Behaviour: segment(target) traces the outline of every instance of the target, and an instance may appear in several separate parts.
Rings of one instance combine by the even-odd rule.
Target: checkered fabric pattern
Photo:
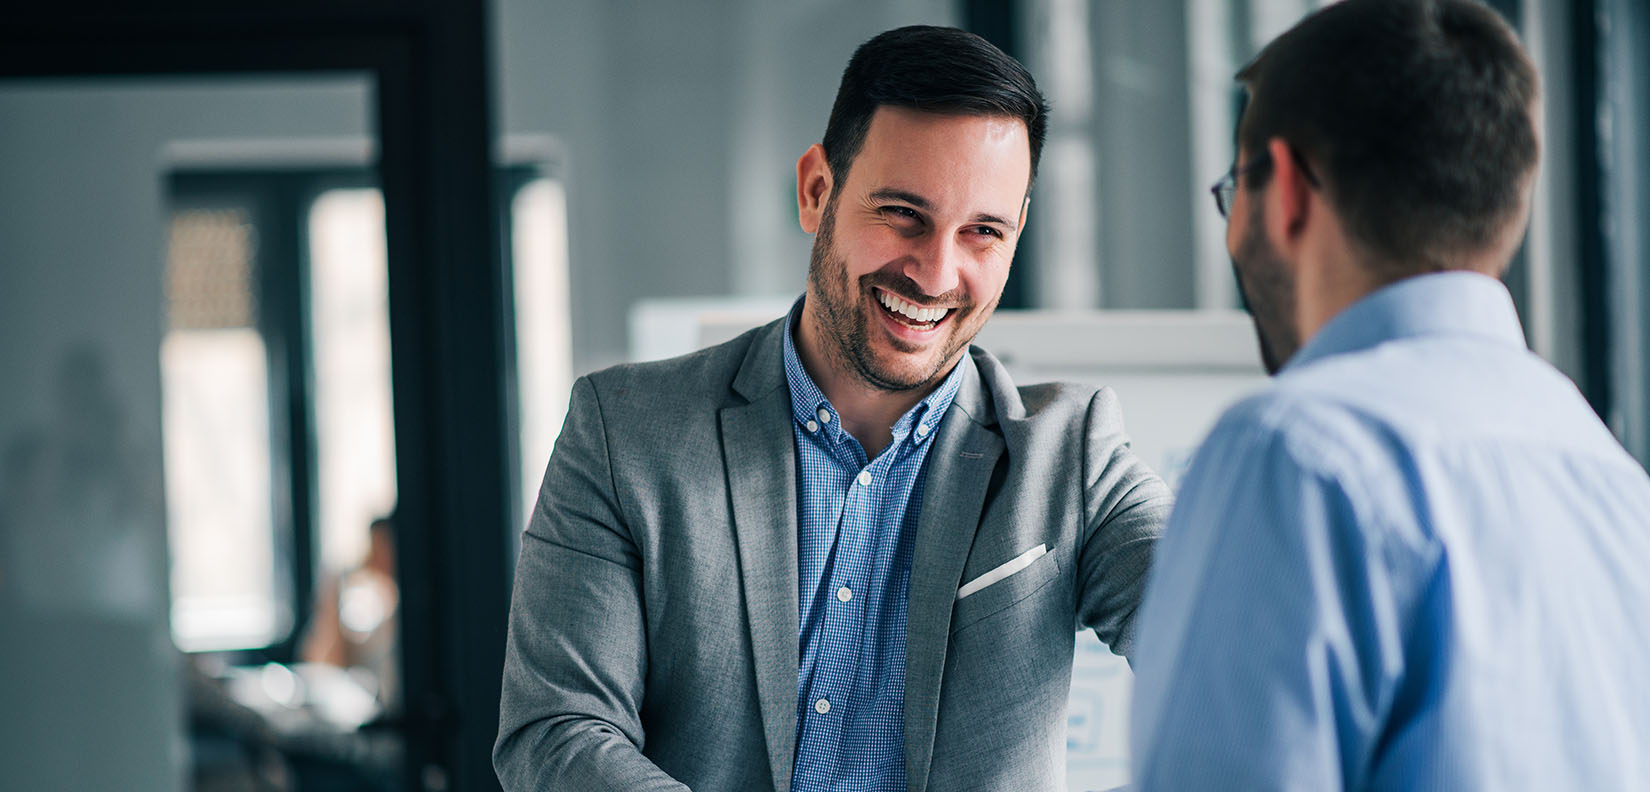
[[[892,792],[905,789],[904,709],[908,583],[930,442],[960,386],[962,369],[959,365],[936,390],[893,425],[891,443],[872,461],[859,442],[841,427],[840,417],[801,365],[791,333],[803,306],[800,299],[792,309],[784,337],[784,363],[792,400],[799,475],[800,660],[797,707],[797,753],[791,789],[801,792]]]

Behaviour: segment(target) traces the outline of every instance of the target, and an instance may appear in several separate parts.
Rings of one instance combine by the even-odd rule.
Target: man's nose
[[[936,296],[952,291],[960,284],[959,270],[963,253],[953,235],[934,234],[927,237],[917,251],[905,262],[904,274],[917,284],[925,295]]]

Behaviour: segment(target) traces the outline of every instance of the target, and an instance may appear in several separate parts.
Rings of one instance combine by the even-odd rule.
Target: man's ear
[[[1023,201],[1021,213],[1018,219],[1018,224],[1016,228],[1016,239],[1023,236],[1025,225],[1029,210],[1030,198],[1028,194]]]
[[[1287,254],[1297,245],[1307,224],[1319,208],[1316,203],[1321,196],[1315,191],[1309,177],[1287,142],[1275,136],[1267,144],[1272,166],[1272,174],[1266,196],[1266,233],[1274,249]]]
[[[817,143],[810,146],[797,161],[797,190],[798,214],[801,227],[808,234],[816,233],[823,219],[824,211],[834,186],[831,172],[823,146]]]

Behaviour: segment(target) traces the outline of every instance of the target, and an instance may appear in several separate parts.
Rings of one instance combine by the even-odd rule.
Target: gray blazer
[[[511,609],[495,767],[507,791],[789,790],[795,754],[799,643],[797,464],[780,320],[698,353],[662,362],[614,367],[579,380],[522,543]],[[1014,388],[1002,366],[984,350],[970,348],[961,388],[933,440],[910,578],[905,711],[906,772],[910,791],[1065,790],[1065,714],[1076,629],[1091,627],[1114,652],[1126,655],[1152,549],[1171,508],[1170,491],[1130,451],[1113,393],[1069,384]],[[1006,578],[988,574],[1041,545],[1047,552]]]

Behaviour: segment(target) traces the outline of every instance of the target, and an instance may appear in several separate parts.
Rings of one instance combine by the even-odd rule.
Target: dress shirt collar
[[[792,401],[794,419],[807,433],[821,432],[834,445],[841,442],[844,436],[839,415],[805,369],[795,346],[794,335],[806,296],[795,302],[786,320],[783,341],[783,355],[786,377]],[[891,429],[890,447],[898,447],[909,437],[912,446],[918,446],[936,434],[940,422],[959,390],[963,377],[964,367],[958,363],[938,387],[899,419]]]
[[[1283,372],[1302,367],[1322,358],[1369,349],[1386,341],[1419,336],[1475,336],[1522,347],[1527,345],[1510,294],[1499,280],[1477,273],[1456,271],[1413,276],[1385,286],[1355,302],[1325,324],[1284,366]]]

